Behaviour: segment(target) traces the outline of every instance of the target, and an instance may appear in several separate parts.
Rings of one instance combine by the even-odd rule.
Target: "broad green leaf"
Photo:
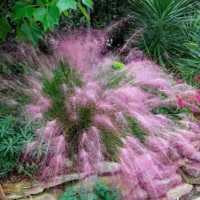
[[[44,7],[36,9],[36,10],[33,15],[34,15],[34,19],[35,21],[39,21],[43,23],[44,28],[45,32],[47,29],[52,29],[55,24],[58,24],[58,22],[60,14],[58,8],[55,6],[48,8],[44,8]]]
[[[66,9],[64,12],[63,10],[63,14],[67,17],[69,17],[69,13]]]
[[[83,4],[90,8],[92,8],[93,4],[92,0],[82,0]]]
[[[74,9],[75,11],[77,2],[74,0],[57,0],[57,3],[56,4],[60,11],[61,14],[64,10],[70,9]]]
[[[37,4],[40,6],[44,6],[45,4],[49,3],[49,0],[37,0]]]
[[[3,18],[0,18],[0,38],[5,39],[5,38],[7,34],[11,29],[11,27],[6,18],[5,17],[1,17]]]
[[[33,4],[34,2],[34,0],[27,0],[25,1],[29,4]]]
[[[12,17],[14,20],[19,19],[26,17],[27,18],[31,18],[35,9],[33,6],[27,6],[22,2],[16,2],[16,3],[13,8]]]
[[[78,8],[79,8],[86,19],[88,21],[90,21],[90,18],[86,10],[81,4],[82,3],[78,3]]]
[[[37,8],[33,14],[35,22],[36,21],[41,21],[42,23],[43,18],[44,18],[48,11],[48,9],[44,7],[39,7],[41,8]]]
[[[17,39],[20,41],[23,40],[21,41],[26,41],[27,39],[26,40],[26,35],[22,32],[21,27],[20,25],[17,25],[16,30]]]
[[[25,23],[22,24],[21,29],[21,30],[26,38],[26,40],[29,40],[35,44],[37,43],[38,39],[43,39],[43,34],[41,28],[35,23],[30,25],[25,22]]]
[[[44,6],[44,4],[43,0],[37,0],[37,4],[40,6]]]

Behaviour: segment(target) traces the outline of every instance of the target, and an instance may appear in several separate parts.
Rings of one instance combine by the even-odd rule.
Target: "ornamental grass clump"
[[[167,198],[167,193],[176,186],[180,186],[183,182],[178,170],[183,166],[190,163],[199,164],[200,160],[199,146],[195,144],[199,141],[199,126],[190,111],[186,112],[181,112],[187,105],[186,97],[194,95],[196,104],[199,99],[197,90],[183,82],[178,83],[169,75],[163,72],[161,68],[149,61],[133,62],[126,65],[121,69],[115,70],[112,66],[116,59],[103,57],[99,54],[95,54],[98,58],[91,62],[84,58],[94,48],[89,48],[87,52],[76,50],[82,56],[78,63],[74,54],[76,45],[80,46],[84,40],[77,40],[72,49],[72,54],[68,54],[71,48],[63,48],[64,41],[60,44],[63,58],[48,64],[57,64],[54,66],[46,64],[45,59],[41,60],[41,68],[26,79],[29,84],[29,90],[25,90],[26,94],[30,96],[29,102],[23,107],[22,112],[30,115],[31,119],[42,126],[34,132],[35,137],[33,141],[29,142],[22,151],[24,163],[33,160],[38,166],[36,178],[45,179],[59,175],[75,172],[83,173],[84,175],[99,174],[99,167],[106,162],[118,162],[119,168],[116,173],[130,186],[124,194],[124,199],[156,199]],[[175,119],[171,117],[171,113],[179,116]],[[97,41],[89,45],[99,45]],[[177,113],[172,112],[173,108],[177,109]],[[181,102],[176,98],[182,98]],[[141,195],[138,190],[143,191]],[[90,42],[92,36],[90,33]]]

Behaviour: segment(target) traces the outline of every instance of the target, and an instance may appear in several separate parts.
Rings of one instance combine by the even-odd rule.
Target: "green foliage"
[[[157,88],[150,87],[146,86],[143,86],[142,88],[144,91],[149,93],[160,98],[162,100],[166,100],[168,97],[165,93],[161,91]]]
[[[158,107],[152,110],[153,113],[156,114],[161,114],[165,115],[169,118],[173,120],[180,120],[183,118],[179,115],[182,114],[184,114],[190,112],[185,108],[178,108],[174,107],[160,106],[162,107]]]
[[[52,105],[51,107],[46,114],[47,118],[53,119],[57,118],[58,119],[65,124],[67,111],[66,110],[64,103],[65,99],[65,95],[69,95],[72,93],[75,86],[79,87],[83,84],[81,80],[80,75],[76,70],[72,69],[66,64],[62,62],[60,62],[58,66],[55,70],[52,78],[50,79],[46,79],[42,78],[43,88],[44,93],[49,96],[52,101]],[[62,89],[62,85],[64,85],[67,87],[67,91],[63,91]]]
[[[112,66],[112,68],[116,70],[120,70],[124,68],[124,64],[120,62],[114,62]]]
[[[0,104],[0,117],[1,115],[5,116],[8,115],[12,115],[16,117],[19,116],[20,109],[28,103],[30,102],[30,97],[28,97],[28,95],[24,93],[24,90],[27,89],[27,86],[23,80],[17,79],[19,80],[13,79],[14,80],[8,78],[7,80],[3,79],[1,80],[0,97],[1,95]],[[18,70],[16,69],[20,70],[20,68],[13,68],[10,66],[12,68],[8,68],[8,70]],[[12,78],[12,71],[10,71]]]
[[[129,73],[126,72],[128,71],[123,70],[124,65],[123,64],[119,62],[115,62],[115,66],[113,65],[111,65],[111,68],[105,70],[100,73],[97,78],[104,84],[109,88],[115,88],[124,85],[128,83],[130,83],[134,81],[134,77]]]
[[[11,27],[6,18],[5,17],[1,17],[0,20],[0,28],[1,26],[0,33],[0,38],[6,39],[5,38],[7,34],[11,29]]]
[[[122,196],[120,189],[113,187],[114,186],[109,187],[98,182],[95,183],[94,187],[90,186],[86,186],[82,187],[79,189],[75,189],[71,187],[69,187],[65,193],[64,193],[60,199],[61,200],[119,200],[123,197]]]
[[[181,76],[183,77],[185,81],[198,87],[200,86],[200,60],[200,40],[199,36],[200,28],[200,16],[198,12],[197,15],[193,16],[191,19],[187,20],[184,24],[185,29],[183,33],[188,39],[188,41],[186,44],[187,49],[189,53],[189,55],[183,58],[177,63],[177,67],[180,72]]]
[[[122,147],[122,145],[123,145],[120,137],[114,132],[106,130],[102,127],[100,127],[101,132],[102,136],[102,140],[106,150],[105,152],[105,156],[111,160],[114,161],[118,161],[119,159],[118,160],[118,155],[116,149],[118,147]]]
[[[4,64],[6,63],[0,63],[0,75],[20,75],[25,73],[26,71],[27,73],[26,65],[25,67],[22,63],[18,62],[14,62],[10,63]]]
[[[129,124],[130,129],[132,134],[138,138],[143,142],[145,141],[145,137],[148,136],[148,133],[143,130],[142,129],[139,123],[134,119],[130,117],[128,117],[127,120]]]
[[[93,2],[90,0],[82,0],[81,2],[77,0],[45,0],[15,1],[9,2],[9,0],[4,0],[0,5],[0,9],[4,11],[0,15],[0,24],[1,28],[0,33],[0,39],[5,39],[7,35],[10,31],[14,31],[16,35],[18,40],[29,41],[35,44],[39,41],[38,40],[43,38],[43,34],[48,31],[53,31],[55,26],[59,24],[59,20],[63,15],[68,16],[68,11],[72,10],[76,11],[78,7],[88,21],[89,18],[85,9],[84,6],[92,8]],[[11,30],[11,26],[14,28]]]
[[[91,23],[93,27],[98,28],[104,28],[110,24],[112,22],[126,16],[128,14],[125,12],[129,6],[128,1],[120,0],[97,0],[99,1],[95,1],[95,3],[93,7],[93,10],[91,14]]]
[[[188,19],[195,10],[195,5],[192,1],[184,0],[144,0],[140,1],[136,0],[131,0],[131,11],[130,11],[136,26],[136,29],[140,29],[143,34],[143,38],[138,42],[138,47],[145,52],[149,57],[153,59],[160,64],[164,66],[164,62],[170,63],[175,61],[179,58],[185,54],[186,48],[183,43],[187,43],[187,39],[183,33],[183,22]]]
[[[18,119],[12,116],[8,115],[5,116],[1,115],[0,118],[0,156],[2,160],[0,163],[0,177],[3,177],[7,175],[9,171],[16,167],[18,163],[18,158],[25,144],[29,142],[33,139],[34,126],[31,124]]]

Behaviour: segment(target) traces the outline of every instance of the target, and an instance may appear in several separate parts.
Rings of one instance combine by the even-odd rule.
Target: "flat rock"
[[[40,194],[34,196],[30,196],[30,199],[33,200],[58,200],[60,198],[63,193],[63,191],[58,189],[54,189],[47,191]],[[19,199],[22,200],[27,200],[27,198],[22,198],[24,199]]]
[[[100,175],[105,174],[113,174],[118,173],[121,169],[121,167],[119,163],[115,162],[102,162],[95,166],[96,169],[98,174]]]
[[[167,192],[167,198],[170,200],[174,200],[178,199],[183,196],[187,194],[192,190],[193,186],[189,184],[183,184],[181,185],[180,185],[172,189]]]
[[[200,176],[200,163],[193,162],[195,163],[188,163],[183,166],[183,171],[189,175],[193,177],[195,177],[195,178]]]
[[[144,200],[148,198],[148,196],[147,191],[137,186],[132,190],[131,191],[127,196],[126,194],[125,199],[133,199],[137,200],[135,199],[140,200]]]
[[[2,187],[5,194],[9,200],[13,199],[17,199],[32,195],[38,194],[43,192],[46,189],[48,189],[62,184],[68,182],[82,179],[86,177],[88,175],[75,173],[76,174],[73,174],[63,175],[51,178],[44,182],[23,181],[16,183],[8,184],[4,184]],[[1,198],[1,194],[0,196]]]
[[[195,177],[197,178],[193,177],[189,176],[191,175],[186,174],[181,170],[179,168],[178,172],[181,176],[184,182],[189,184],[196,185],[200,185],[200,177]]]

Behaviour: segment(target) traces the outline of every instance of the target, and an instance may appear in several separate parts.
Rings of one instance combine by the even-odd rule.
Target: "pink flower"
[[[185,106],[185,104],[182,98],[183,97],[177,97],[179,107],[182,108],[186,107]]]
[[[194,80],[198,82],[200,82],[200,75],[196,75],[198,76],[195,76]]]
[[[200,103],[200,95],[196,95],[196,99],[197,103]]]
[[[198,113],[198,109],[195,107],[193,107],[192,110],[193,113]]]
[[[178,79],[177,82],[178,83],[180,84],[184,82],[183,79]]]

